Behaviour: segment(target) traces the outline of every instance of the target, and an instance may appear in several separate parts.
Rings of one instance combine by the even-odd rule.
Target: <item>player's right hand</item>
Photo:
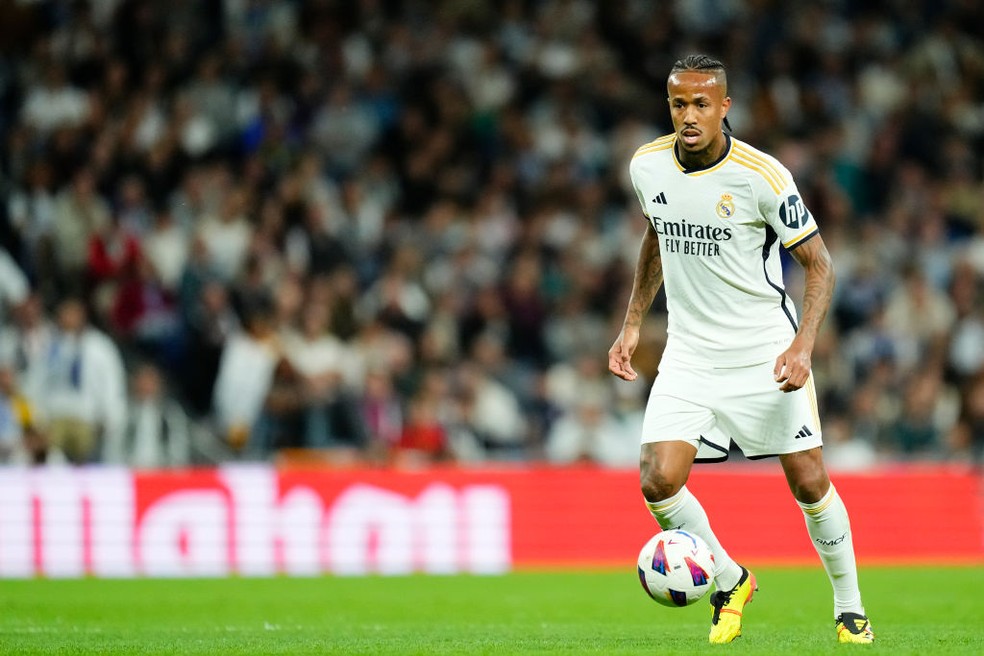
[[[639,329],[626,327],[622,331],[608,352],[609,366],[609,371],[618,377],[631,382],[637,378],[637,374],[631,366],[631,357],[637,347],[639,339]]]

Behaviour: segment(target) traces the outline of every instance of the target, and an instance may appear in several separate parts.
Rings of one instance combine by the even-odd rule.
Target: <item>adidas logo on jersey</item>
[[[656,197],[652,199],[652,202],[659,204],[667,204],[666,198],[663,192],[660,192]]]
[[[813,435],[813,434],[806,425],[803,425],[798,433],[796,434],[794,439],[799,439],[807,437]]]

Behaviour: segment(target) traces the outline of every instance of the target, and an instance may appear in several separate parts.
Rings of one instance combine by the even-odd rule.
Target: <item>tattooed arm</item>
[[[804,268],[806,273],[802,315],[798,332],[787,350],[778,357],[775,364],[774,373],[776,381],[781,383],[780,389],[784,392],[794,391],[805,385],[810,373],[812,352],[818,332],[830,305],[834,289],[835,277],[830,256],[820,235],[816,235],[792,250],[791,254]]]
[[[661,258],[658,235],[647,221],[645,234],[642,241],[631,294],[621,332],[609,351],[609,370],[615,375],[626,380],[635,380],[637,375],[631,366],[631,358],[639,342],[640,328],[644,317],[648,312],[663,281]]]

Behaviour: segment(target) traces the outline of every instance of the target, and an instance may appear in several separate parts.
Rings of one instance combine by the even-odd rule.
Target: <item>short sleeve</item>
[[[639,185],[639,181],[637,178],[639,172],[634,159],[629,166],[629,171],[631,183],[641,207],[643,213],[648,220],[650,217],[646,207],[645,197],[640,190]]]
[[[782,185],[773,185],[771,189],[763,194],[764,200],[761,204],[764,218],[777,234],[780,242],[787,250],[791,250],[820,233],[813,215],[808,209],[789,172],[782,168],[783,176],[776,176]]]

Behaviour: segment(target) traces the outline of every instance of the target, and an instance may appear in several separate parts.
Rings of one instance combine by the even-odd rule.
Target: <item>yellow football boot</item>
[[[855,613],[845,612],[838,616],[835,621],[838,643],[870,644],[874,642],[874,637],[869,620],[866,616]]]
[[[752,601],[753,594],[758,589],[755,576],[742,566],[742,576],[736,586],[728,591],[716,591],[711,597],[710,601],[712,608],[712,624],[709,635],[709,642],[713,644],[720,644],[729,643],[741,635],[743,610],[746,604]]]

